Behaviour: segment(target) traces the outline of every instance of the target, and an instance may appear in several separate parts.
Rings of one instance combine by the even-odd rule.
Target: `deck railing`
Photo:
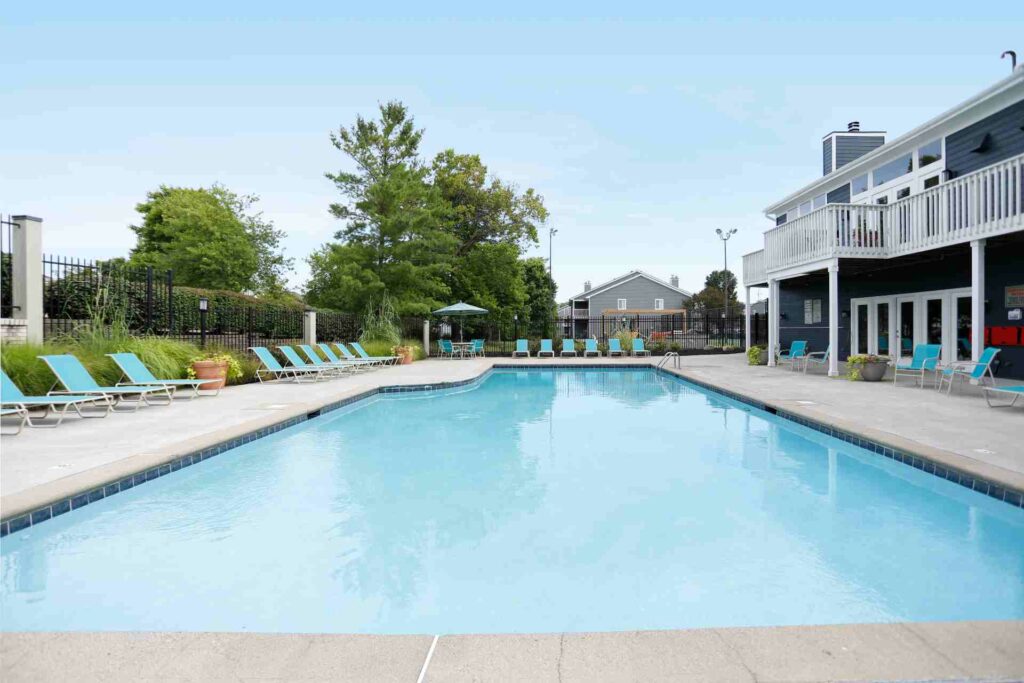
[[[766,282],[765,255],[764,249],[743,255],[742,276],[742,280],[745,285]]]
[[[887,258],[997,235],[1024,229],[1024,154],[1006,160],[888,205],[858,204],[829,204],[766,232],[763,257],[756,252],[744,256],[744,283],[764,281],[768,273],[834,257],[853,258]],[[764,270],[759,270],[758,258],[763,258]]]

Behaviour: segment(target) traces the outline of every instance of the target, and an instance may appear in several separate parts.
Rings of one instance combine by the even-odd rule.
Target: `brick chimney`
[[[676,275],[671,275],[669,281],[672,287],[678,288],[679,286],[679,277]]]
[[[584,282],[584,292],[590,292],[592,288],[592,284],[589,280]]]

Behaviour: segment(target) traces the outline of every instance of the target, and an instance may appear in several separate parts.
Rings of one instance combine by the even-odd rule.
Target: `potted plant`
[[[747,351],[748,364],[753,366],[756,365],[767,365],[768,361],[768,352],[767,348],[754,345],[750,347]]]
[[[405,365],[413,362],[415,354],[414,350],[412,346],[404,346],[400,345],[392,348],[392,354],[400,357],[399,364]]]
[[[223,388],[228,379],[239,379],[243,373],[240,365],[236,358],[230,354],[221,352],[219,353],[210,353],[191,359],[187,374],[190,379],[206,379],[221,380],[218,382],[214,382],[204,385],[203,389],[215,390]]]
[[[847,376],[849,380],[856,381],[860,380],[873,382],[880,381],[885,374],[890,360],[888,356],[881,356],[870,354],[856,354],[848,357],[847,362],[848,371]]]

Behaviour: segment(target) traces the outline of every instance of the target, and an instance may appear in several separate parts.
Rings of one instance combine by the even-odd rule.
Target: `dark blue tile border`
[[[324,406],[319,409],[177,458],[171,461],[57,501],[32,511],[0,520],[0,538],[152,480],[198,463],[236,447],[270,435],[300,423],[380,394],[440,391],[480,383],[496,371],[508,370],[609,371],[628,369],[650,370],[700,387],[706,390],[754,407],[900,462],[1015,506],[1024,508],[1024,493],[913,454],[895,449],[852,433],[784,411],[731,391],[643,363],[558,365],[501,363],[494,366],[475,378],[434,384],[385,386],[372,389]]]
[[[1014,506],[1024,508],[1024,493],[984,478],[932,460],[918,454],[893,448],[881,442],[877,442],[857,434],[780,409],[776,409],[761,402],[692,378],[676,374],[656,367],[655,371],[698,386],[709,391],[766,411],[806,427],[852,444],[874,453],[934,475]]]

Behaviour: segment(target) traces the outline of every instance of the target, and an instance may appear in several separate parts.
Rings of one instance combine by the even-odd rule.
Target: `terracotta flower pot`
[[[225,387],[228,369],[228,363],[225,361],[203,360],[205,361],[194,361],[192,364],[193,371],[197,379],[216,379],[220,382],[204,384],[202,388],[205,390],[218,390]]]
[[[403,365],[410,364],[414,361],[414,356],[412,347],[404,347],[396,347],[396,354],[401,357],[399,363]]]

